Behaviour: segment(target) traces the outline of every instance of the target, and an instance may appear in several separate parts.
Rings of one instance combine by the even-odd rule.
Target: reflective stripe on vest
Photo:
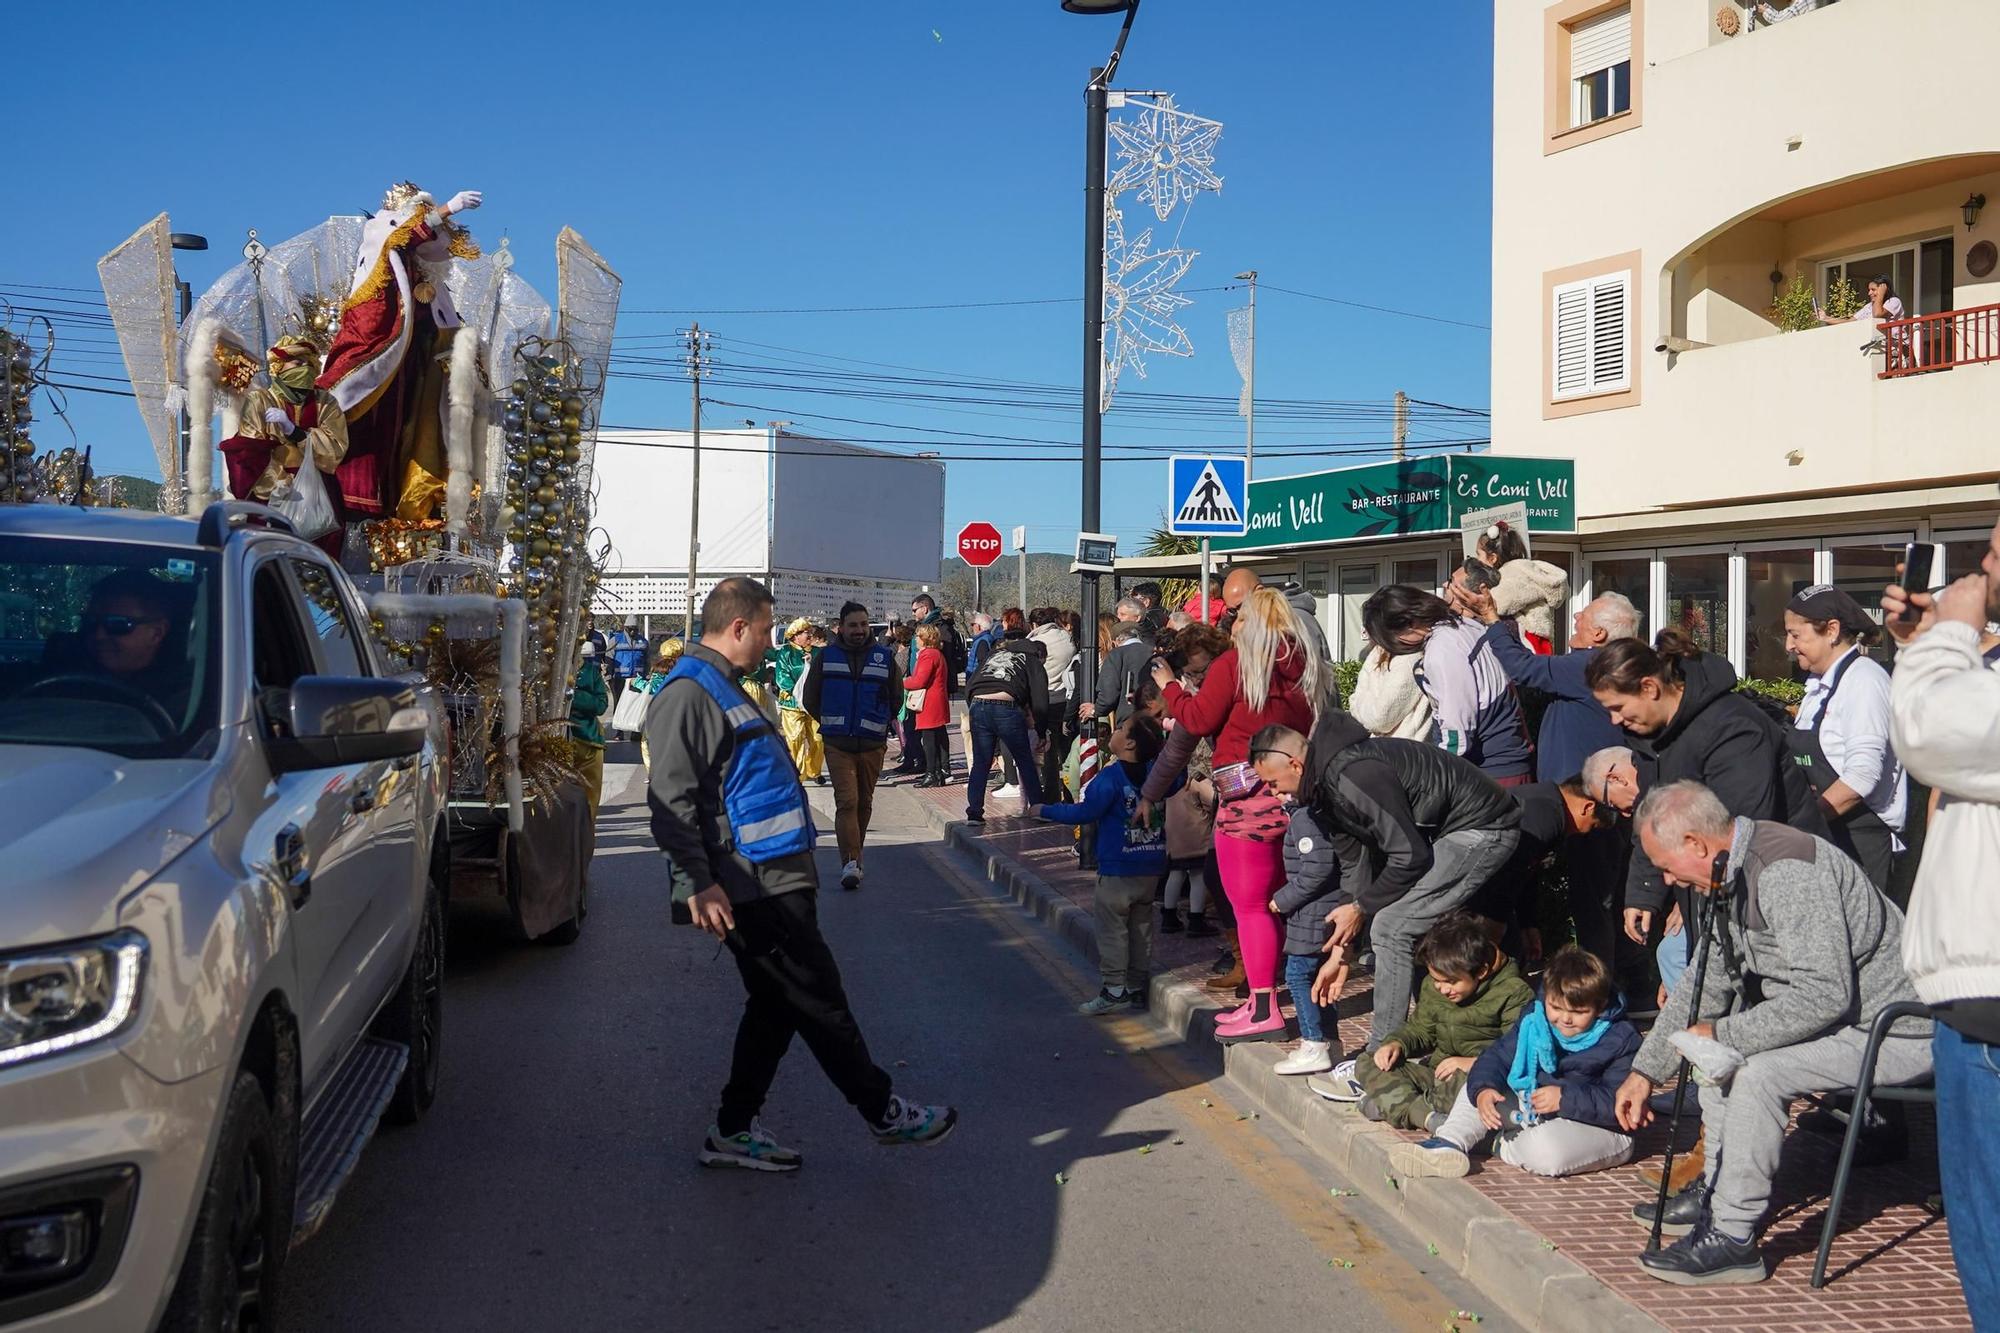
[[[752,863],[763,863],[812,850],[816,835],[804,789],[784,743],[763,712],[717,668],[690,655],[683,655],[666,680],[688,679],[696,680],[722,710],[734,733],[735,742],[724,784],[724,804],[736,851]]]
[[[894,658],[887,647],[872,645],[857,674],[845,649],[835,646],[822,651],[817,669],[821,674],[821,710],[819,722],[822,735],[886,739],[893,711],[886,696]]]

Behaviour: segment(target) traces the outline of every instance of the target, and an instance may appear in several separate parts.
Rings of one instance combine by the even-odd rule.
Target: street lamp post
[[[189,472],[191,445],[191,424],[189,415],[184,404],[178,415],[178,449],[179,467],[178,482],[185,493]],[[184,328],[192,310],[191,285],[179,275],[176,264],[174,276],[177,298],[177,328]],[[196,252],[208,250],[208,241],[204,236],[190,233],[171,233],[169,239],[172,250]],[[179,367],[169,367],[168,377],[177,383],[184,369]],[[183,502],[183,509],[195,498],[188,495]]]
[[[1104,209],[1109,81],[1115,74],[1141,0],[1061,0],[1065,11],[1084,14],[1123,14],[1123,22],[1113,51],[1104,66],[1093,69],[1086,90],[1087,141],[1086,145],[1082,423],[1081,532],[1101,532],[1102,413],[1101,402],[1103,323]],[[1095,654],[1098,607],[1098,574],[1082,574],[1080,619],[1084,645],[1079,657],[1079,697],[1086,702],[1094,698],[1097,666]]]

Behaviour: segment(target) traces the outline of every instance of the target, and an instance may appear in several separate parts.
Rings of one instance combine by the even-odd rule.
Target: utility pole
[[[690,523],[687,596],[683,636],[686,642],[693,643],[695,639],[694,629],[697,606],[701,461],[701,383],[707,368],[710,341],[697,323],[681,333],[686,343],[686,370],[691,382],[692,454],[692,473],[690,489]]]
[[[1404,391],[1398,390],[1395,395],[1394,431],[1393,438],[1393,459],[1399,462],[1405,459],[1408,430],[1408,397]]]
[[[1256,315],[1257,270],[1249,270],[1237,275],[1238,280],[1246,280],[1249,285],[1248,314],[1248,339],[1245,398],[1246,402],[1246,483],[1254,474],[1254,447]],[[1206,586],[1202,593],[1206,597]]]

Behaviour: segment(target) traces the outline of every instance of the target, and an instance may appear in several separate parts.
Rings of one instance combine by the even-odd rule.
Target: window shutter
[[[1556,288],[1554,295],[1554,397],[1561,398],[1587,392],[1590,386],[1590,304],[1588,283],[1575,283]]]
[[[1570,79],[1577,80],[1629,61],[1631,49],[1631,11],[1629,5],[1596,16],[1570,27]]]
[[[1621,390],[1630,387],[1628,334],[1629,298],[1628,274],[1597,280],[1591,284],[1590,306],[1590,389],[1595,392]]]

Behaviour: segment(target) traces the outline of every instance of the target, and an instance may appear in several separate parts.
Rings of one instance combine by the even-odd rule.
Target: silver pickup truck
[[[386,674],[356,592],[336,565],[262,506],[226,502],[193,519],[41,505],[0,506],[0,1327],[84,1330],[268,1328],[289,1248],[318,1224],[380,1118],[412,1122],[430,1105],[438,1083],[448,846],[444,836],[444,714],[419,678]]]

